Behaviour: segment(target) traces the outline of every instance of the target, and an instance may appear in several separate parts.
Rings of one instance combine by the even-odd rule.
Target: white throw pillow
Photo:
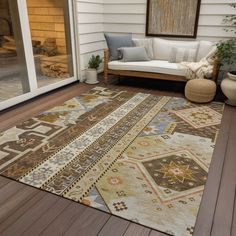
[[[179,63],[184,61],[187,62],[195,62],[196,60],[197,49],[193,49],[179,48],[174,48],[176,47],[172,48],[169,60],[170,63]]]
[[[154,59],[153,48],[153,39],[151,38],[149,39],[133,39],[133,42],[136,47],[144,47],[146,50],[147,54],[150,59]]]
[[[208,41],[200,41],[199,46],[198,52],[197,55],[197,61],[199,61],[203,58],[207,56],[206,55],[210,52],[213,47],[214,47],[215,43]]]
[[[153,45],[154,59],[157,60],[164,60],[168,61],[170,57],[171,51],[173,47],[177,48],[194,49],[198,50],[199,42],[197,41],[181,41],[167,40],[158,38],[154,38],[153,41]]]

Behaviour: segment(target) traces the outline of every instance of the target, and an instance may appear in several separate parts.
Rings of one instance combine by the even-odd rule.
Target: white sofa
[[[109,51],[105,49],[104,60],[104,74],[105,82],[107,82],[109,74],[114,75],[142,77],[160,79],[169,80],[186,81],[186,67],[179,63],[170,63],[169,61],[172,48],[180,48],[191,49],[196,50],[196,54],[195,61],[198,62],[203,58],[210,52],[214,45],[214,43],[209,41],[180,41],[168,40],[157,38],[148,38],[146,39],[133,39],[134,45],[139,46],[145,47],[146,51],[151,61],[126,62],[118,61],[109,61]],[[214,70],[213,76],[217,74]]]

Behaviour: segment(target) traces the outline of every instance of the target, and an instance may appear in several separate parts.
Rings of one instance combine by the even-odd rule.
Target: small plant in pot
[[[86,71],[86,80],[85,82],[89,84],[95,84],[99,83],[98,79],[97,78],[97,70],[102,61],[102,57],[101,59],[100,55],[95,55],[97,56],[92,55],[88,63],[88,69]]]

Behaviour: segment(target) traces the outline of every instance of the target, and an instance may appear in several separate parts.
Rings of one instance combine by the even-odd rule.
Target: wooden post
[[[109,51],[110,50],[106,49],[104,51],[104,81],[107,86],[108,83],[108,69],[109,55]]]

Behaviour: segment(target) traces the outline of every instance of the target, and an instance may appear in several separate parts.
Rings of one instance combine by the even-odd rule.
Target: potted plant
[[[231,40],[221,41],[221,42],[217,44],[217,56],[221,67],[225,66],[229,72],[228,73],[229,76],[231,77],[235,77],[236,80],[236,71],[234,70],[233,70],[236,64],[236,39],[229,39]]]
[[[85,82],[89,84],[94,84],[99,83],[98,79],[97,78],[97,70],[102,61],[102,57],[101,59],[100,55],[95,55],[97,56],[92,55],[88,63],[88,69],[86,71],[86,80]]]
[[[236,38],[235,38],[219,42],[217,45],[217,56],[219,60],[221,68],[222,67],[224,66],[228,68],[227,69],[228,73],[227,72],[227,77],[222,80],[221,85],[221,89],[228,99],[226,103],[230,105],[236,106]],[[227,32],[232,32],[236,35],[236,14],[232,14],[234,15],[227,15],[223,20],[223,24],[227,24],[227,28],[223,29]],[[236,3],[232,3],[234,4],[230,4],[235,10],[236,8]]]

